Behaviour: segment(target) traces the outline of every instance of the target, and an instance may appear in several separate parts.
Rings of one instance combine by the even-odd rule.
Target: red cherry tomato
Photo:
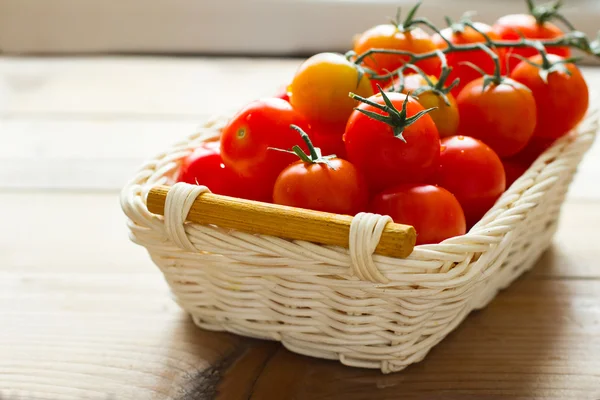
[[[452,82],[457,78],[461,79],[459,83],[452,91],[453,95],[458,95],[462,88],[472,81],[480,77],[480,73],[467,65],[463,64],[465,62],[470,62],[481,68],[485,73],[492,75],[495,69],[495,64],[493,59],[484,50],[474,50],[472,51],[463,51],[450,53],[446,55],[448,66],[452,68],[448,82]],[[454,45],[466,45],[476,43],[484,43],[486,40],[482,33],[486,35],[493,40],[499,40],[498,35],[492,31],[492,27],[483,23],[475,22],[474,26],[480,33],[471,27],[466,26],[463,32],[453,31],[451,27],[441,30],[441,35],[437,34],[433,35],[433,40],[437,47],[441,49],[449,47],[444,38],[448,40]],[[501,68],[504,65],[504,59],[505,53],[504,49],[495,49],[494,52],[499,56]]]
[[[361,103],[357,110],[353,112],[349,119],[344,136],[348,160],[363,172],[372,191],[377,192],[400,183],[418,183],[427,182],[435,173],[439,166],[439,153],[440,149],[439,136],[436,126],[429,115],[425,115],[404,129],[403,136],[405,141],[395,136],[393,127],[384,122],[378,121],[358,111],[363,110],[383,115],[389,114],[371,105]],[[385,94],[397,110],[401,110],[406,100],[407,117],[411,117],[425,109],[413,98],[400,93],[391,92]],[[386,104],[381,93],[368,98],[373,102],[379,104]]]
[[[275,184],[273,195],[274,203],[279,204],[333,213],[352,215],[365,210],[368,202],[368,191],[363,176],[350,162],[337,158],[329,160],[331,167],[323,163],[310,163],[302,161],[298,161],[290,165],[281,172]]]
[[[548,74],[546,82],[541,78],[539,69],[523,61],[517,65],[511,74],[511,78],[521,83],[531,89],[537,108],[537,123],[534,133],[534,137],[550,139],[555,139],[564,135],[577,125],[585,115],[589,104],[588,87],[579,69],[572,63],[564,64],[565,71],[555,70]],[[548,54],[548,62],[553,63],[564,61],[562,57],[556,55]],[[543,58],[539,54],[529,59],[534,63],[541,64]]]
[[[235,197],[241,197],[248,198],[252,196],[242,178],[224,165],[220,152],[220,143],[216,141],[214,142],[204,142],[199,146],[190,154],[181,161],[181,166],[177,178],[177,182],[182,182],[207,186],[213,193]]]
[[[225,165],[246,179],[253,187],[259,200],[270,201],[272,197],[273,185],[279,174],[285,167],[296,160],[295,155],[268,149],[273,148],[288,150],[295,145],[299,145],[306,150],[306,146],[295,131],[290,128],[291,124],[297,125],[308,132],[308,122],[286,101],[276,98],[269,98],[252,102],[237,113],[222,130],[221,143],[221,154]]]
[[[343,136],[345,128],[345,125],[333,124],[318,124],[310,123],[311,133],[311,138],[315,147],[320,147],[322,154],[328,155],[332,154],[337,156],[339,158],[346,159],[346,151]]]
[[[563,31],[553,23],[549,22],[538,23],[534,16],[525,14],[514,14],[501,17],[493,26],[494,31],[500,40],[505,41],[520,41],[522,36],[528,39],[545,39],[549,40],[558,38],[564,35]],[[521,48],[509,48],[507,54],[516,54],[527,58],[537,54],[537,50],[529,47]],[[571,53],[569,47],[560,47],[554,46],[546,48],[549,53],[558,55],[567,58]],[[517,58],[508,56],[509,72],[521,61]]]
[[[528,166],[521,163],[511,158],[502,160],[506,178],[506,187],[507,189],[520,177],[525,173],[528,168]]]
[[[554,140],[550,140],[536,137],[533,137],[528,144],[522,151],[511,157],[503,159],[503,164],[505,169],[506,179],[506,188],[510,187],[514,181],[520,177],[542,153],[554,143]]]
[[[472,226],[486,213],[505,190],[505,174],[501,160],[493,150],[482,142],[476,139],[464,136],[455,136],[442,139],[441,143],[440,166],[438,177],[438,184],[448,190],[456,196],[463,209],[468,226]]]
[[[354,42],[354,51],[359,55],[371,49],[387,49],[408,51],[417,54],[434,51],[436,47],[431,38],[431,36],[422,29],[418,27],[405,31],[400,30],[398,26],[390,24],[383,24],[374,27],[357,36]],[[408,56],[404,56],[391,54],[374,54],[366,58],[363,65],[371,69],[379,74],[385,74],[394,71],[400,67],[408,60]],[[432,57],[415,63],[427,74],[430,75],[439,76],[440,72],[440,60],[436,57]]]
[[[413,226],[417,233],[416,244],[438,243],[448,238],[465,234],[466,230],[465,218],[461,206],[453,194],[443,188],[431,185],[404,184],[389,189],[376,195],[372,200],[369,208],[371,212],[390,216],[394,222]]]
[[[524,148],[532,136],[536,125],[536,106],[534,98],[531,92],[525,88],[505,83],[498,84],[492,83],[483,90],[483,78],[481,77],[471,82],[462,90],[457,98],[460,119],[458,132],[463,135],[473,137],[481,140],[489,146],[501,157],[507,157],[515,154]]]
[[[532,137],[532,138],[529,142],[525,148],[511,158],[517,160],[522,163],[528,167],[544,152],[554,143],[554,139],[548,139],[536,137]]]

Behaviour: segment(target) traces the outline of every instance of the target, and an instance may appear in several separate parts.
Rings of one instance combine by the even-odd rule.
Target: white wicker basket
[[[122,191],[122,206],[127,216],[132,240],[147,249],[153,261],[162,271],[178,304],[192,316],[195,323],[202,328],[279,341],[291,351],[320,358],[338,359],[344,364],[357,367],[378,368],[387,373],[400,370],[420,360],[473,310],[484,307],[499,291],[532,266],[551,241],[568,187],[584,154],[593,142],[597,128],[597,113],[590,113],[577,129],[559,140],[538,159],[525,174],[511,186],[477,225],[466,235],[449,239],[440,244],[416,246],[412,254],[404,259],[372,255],[374,246],[364,255],[365,248],[354,248],[352,256],[349,249],[228,230],[215,226],[184,222],[191,198],[185,195],[171,200],[171,205],[164,217],[150,213],[146,205],[147,194],[153,186],[172,184],[180,160],[201,142],[218,135],[224,119],[217,119],[208,123],[197,133],[143,165],[139,173]],[[377,270],[372,280],[360,279],[366,275],[355,269],[357,256]],[[185,190],[193,190],[194,186],[186,185]]]

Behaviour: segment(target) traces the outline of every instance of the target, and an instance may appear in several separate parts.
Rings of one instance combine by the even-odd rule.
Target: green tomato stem
[[[313,162],[317,160],[319,156],[316,151],[314,146],[311,141],[307,133],[302,130],[299,126],[293,124],[289,127],[299,133],[301,137],[306,144],[309,150],[310,157]]]
[[[385,105],[380,104],[368,99],[353,93],[348,94],[352,98],[358,100],[375,108],[385,112],[388,115],[383,115],[372,111],[359,108],[354,109],[370,118],[384,123],[392,127],[394,136],[406,143],[403,133],[406,128],[414,123],[426,114],[437,108],[435,107],[420,111],[411,117],[407,117],[407,107],[409,100],[410,93],[407,94],[402,106],[402,110],[400,111],[396,108],[392,102],[379,85],[377,85],[379,89]]]

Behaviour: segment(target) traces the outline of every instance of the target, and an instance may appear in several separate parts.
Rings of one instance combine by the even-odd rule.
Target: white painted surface
[[[11,53],[94,52],[116,52],[254,54],[282,55],[330,50],[344,51],[350,47],[352,36],[375,24],[388,22],[400,5],[405,11],[415,4],[414,0],[123,0],[115,1],[83,0],[0,0],[0,50]],[[457,20],[466,10],[477,10],[479,20],[492,24],[501,15],[526,11],[524,0],[424,0],[420,15],[426,16],[440,26],[444,26],[443,18],[446,14]],[[600,3],[596,0],[566,0],[565,15],[588,35],[594,36],[600,19]]]

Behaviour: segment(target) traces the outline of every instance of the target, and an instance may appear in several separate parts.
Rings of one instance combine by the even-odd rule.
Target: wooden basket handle
[[[207,192],[200,195],[194,202],[186,220],[201,224],[212,224],[224,228],[233,229],[249,233],[269,235],[294,240],[300,240],[349,248],[349,235],[352,216],[328,213],[242,199],[219,195]],[[377,254],[400,258],[407,257],[413,250],[416,239],[416,232],[412,226],[393,223],[387,223],[375,252]],[[169,190],[169,186],[158,186],[151,189],[147,198],[147,207],[151,213],[163,215],[167,196]]]

